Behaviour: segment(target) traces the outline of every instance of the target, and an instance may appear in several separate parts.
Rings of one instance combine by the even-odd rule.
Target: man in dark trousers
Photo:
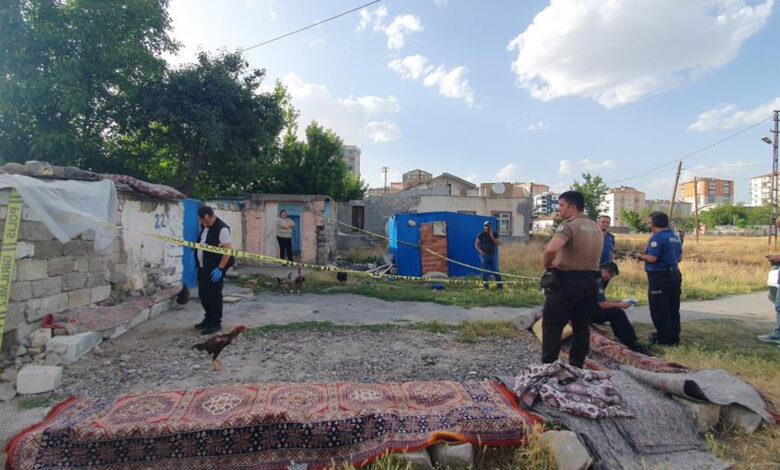
[[[607,215],[600,215],[597,222],[602,231],[604,239],[603,244],[603,249],[600,258],[600,264],[602,264],[613,261],[613,256],[615,245],[615,237],[609,230],[611,223],[611,217]]]
[[[223,307],[222,298],[225,271],[233,265],[234,261],[233,257],[196,249],[195,255],[197,270],[199,297],[205,312],[204,320],[195,326],[203,335],[213,334],[221,329],[222,311]],[[215,215],[213,209],[208,206],[202,206],[197,210],[200,224],[199,243],[217,247],[232,248],[230,228],[220,219]]]
[[[619,274],[619,269],[616,263],[610,261],[600,265],[600,277],[598,285],[599,289],[598,294],[598,304],[599,308],[594,313],[591,322],[597,324],[609,323],[612,330],[616,337],[631,350],[646,355],[650,355],[649,351],[637,342],[637,337],[635,331],[624,310],[631,307],[635,301],[607,300],[605,292],[610,280]]]
[[[680,303],[682,276],[678,267],[682,254],[682,239],[670,228],[668,215],[662,212],[655,212],[650,215],[649,222],[652,234],[647,247],[645,253],[633,253],[631,257],[644,261],[648,279],[650,313],[656,332],[650,338],[651,343],[672,346],[678,345],[680,338]]]
[[[573,330],[573,340],[569,361],[571,365],[582,368],[589,349],[589,323],[594,311],[598,308],[597,304],[599,271],[599,261],[603,246],[603,235],[600,227],[584,215],[584,197],[579,191],[566,191],[559,196],[559,215],[566,220],[559,225],[553,237],[546,247],[543,254],[543,264],[546,270],[542,283],[545,290],[545,301],[542,317],[542,363],[552,363],[558,359],[561,343],[561,336],[565,325],[571,322]]]
[[[499,290],[503,288],[502,277],[499,273],[499,264],[498,259],[497,246],[500,245],[499,236],[492,228],[489,221],[485,221],[483,225],[485,229],[478,235],[474,245],[480,256],[483,271],[482,276],[485,290],[489,288],[489,281],[491,273],[486,271],[493,271],[495,278]]]

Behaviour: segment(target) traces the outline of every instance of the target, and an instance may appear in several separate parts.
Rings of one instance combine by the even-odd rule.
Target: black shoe
[[[208,335],[221,331],[221,327],[220,325],[217,325],[213,326],[205,326],[201,332],[202,335]]]
[[[207,324],[205,320],[193,326],[197,329],[203,329],[207,327]]]
[[[653,332],[649,334],[648,339],[649,344],[653,345],[658,343],[657,333],[655,332]]]
[[[650,357],[652,357],[652,354],[650,350],[646,348],[642,345],[638,343],[634,345],[629,347],[631,350],[637,353]]]

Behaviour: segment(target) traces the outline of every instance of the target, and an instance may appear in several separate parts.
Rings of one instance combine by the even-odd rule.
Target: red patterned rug
[[[204,469],[284,469],[292,462],[308,464],[309,468],[324,468],[344,461],[362,467],[385,453],[422,448],[444,440],[495,445],[513,445],[521,443],[528,429],[542,420],[520,409],[511,391],[495,382],[436,382],[376,383],[293,383],[228,385],[182,391],[159,391],[128,395],[113,399],[70,398],[55,407],[45,421],[20,433],[7,446],[7,469],[87,468],[94,469]]]

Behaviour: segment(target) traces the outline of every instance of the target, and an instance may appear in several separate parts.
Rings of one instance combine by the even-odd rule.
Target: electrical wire
[[[270,39],[248,47],[241,49],[240,52],[245,52],[252,49],[263,46],[282,39],[312,28],[349,14],[360,10],[382,1],[383,0],[375,0],[330,17],[326,19],[318,21],[312,24],[284,34],[280,36]]]
[[[615,184],[651,174],[659,170],[664,169],[681,161],[687,159],[737,136],[752,129],[765,122],[773,118],[773,115],[770,116],[747,127],[739,131],[710,144],[696,150],[664,164],[658,166],[629,177],[623,178],[606,183],[611,186]]]

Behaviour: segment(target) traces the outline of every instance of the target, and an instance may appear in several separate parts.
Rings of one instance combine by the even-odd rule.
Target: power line
[[[683,160],[691,157],[711,148],[752,129],[765,122],[773,118],[773,116],[770,116],[749,126],[739,131],[717,141],[687,154],[674,160],[629,177],[612,181],[607,184],[611,186],[617,183],[641,177],[665,168],[671,165],[673,165]]]
[[[383,0],[375,0],[338,14],[323,20],[321,20],[309,25],[262,42],[242,49],[240,52],[244,52],[282,39],[312,28],[349,14],[365,8],[382,1]]]

